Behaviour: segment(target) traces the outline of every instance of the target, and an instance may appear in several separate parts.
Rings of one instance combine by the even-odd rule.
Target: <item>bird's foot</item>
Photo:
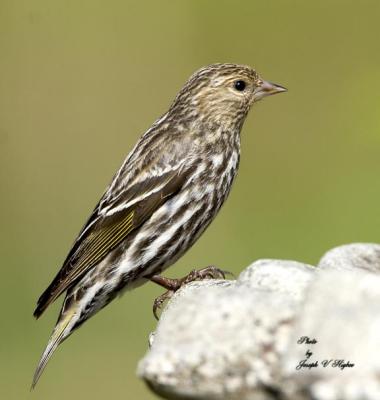
[[[154,300],[153,307],[153,314],[158,321],[158,316],[157,312],[161,309],[164,303],[172,297],[175,292],[183,286],[191,282],[196,281],[207,279],[225,279],[226,275],[233,275],[231,272],[222,270],[214,266],[210,266],[197,270],[192,270],[189,274],[182,278],[178,279],[173,279],[164,277],[160,275],[154,275],[149,278],[152,281],[168,290]]]
[[[225,271],[218,268],[218,267],[213,266],[209,266],[198,270],[192,270],[188,275],[181,279],[182,281],[182,285],[195,281],[197,281],[207,279],[225,279],[228,274],[233,275],[229,271]]]
[[[158,312],[161,310],[165,302],[169,300],[173,295],[176,292],[172,290],[168,290],[161,295],[156,298],[153,303],[153,313],[156,320],[159,320]]]

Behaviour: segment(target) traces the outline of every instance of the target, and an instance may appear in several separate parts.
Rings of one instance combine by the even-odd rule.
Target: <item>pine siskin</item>
[[[265,96],[286,91],[283,87],[264,81],[251,67],[232,64],[215,64],[203,68],[194,73],[179,93],[169,109],[141,138],[123,163],[80,233],[57,275],[39,299],[34,315],[37,319],[50,304],[64,292],[66,294],[58,320],[47,346],[36,369],[32,385],[34,387],[53,352],[75,329],[114,299],[120,291],[136,287],[150,280],[169,288],[178,289],[179,285],[170,286],[174,281],[158,275],[182,256],[195,242],[215,217],[228,195],[239,165],[240,151],[240,131],[251,105]],[[194,273],[179,283],[187,282],[195,277],[213,276],[214,269],[205,269],[199,274]]]

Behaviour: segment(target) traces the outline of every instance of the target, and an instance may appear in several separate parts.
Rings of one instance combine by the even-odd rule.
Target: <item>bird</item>
[[[176,262],[198,239],[215,217],[228,196],[239,166],[240,156],[240,134],[243,124],[252,105],[266,96],[287,91],[283,86],[265,81],[251,66],[228,63],[216,63],[199,69],[191,76],[177,95],[167,111],[143,134],[118,170],[77,237],[60,270],[38,300],[34,315],[38,319],[50,304],[65,293],[58,319],[34,374],[32,388],[36,385],[49,359],[58,346],[82,324],[123,292],[152,281],[172,292],[191,280],[224,276],[224,272],[215,267],[208,267],[190,273],[187,277],[180,279],[165,278],[160,273]],[[156,307],[161,305],[163,297],[154,302]]]

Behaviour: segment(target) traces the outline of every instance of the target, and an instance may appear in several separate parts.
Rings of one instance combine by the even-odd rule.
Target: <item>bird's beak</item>
[[[262,80],[260,85],[256,88],[253,94],[253,101],[257,101],[267,96],[287,91],[287,89],[282,86],[266,81]]]

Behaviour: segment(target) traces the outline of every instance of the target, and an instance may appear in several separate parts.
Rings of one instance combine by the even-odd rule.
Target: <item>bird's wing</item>
[[[134,230],[141,225],[164,203],[173,195],[178,192],[189,176],[189,169],[178,166],[155,176],[151,176],[135,183],[112,199],[107,191],[97,206],[79,235],[60,270],[49,286],[41,296],[38,301],[34,315],[37,319],[50,304],[82,276],[97,264],[113,249],[117,246]]]

